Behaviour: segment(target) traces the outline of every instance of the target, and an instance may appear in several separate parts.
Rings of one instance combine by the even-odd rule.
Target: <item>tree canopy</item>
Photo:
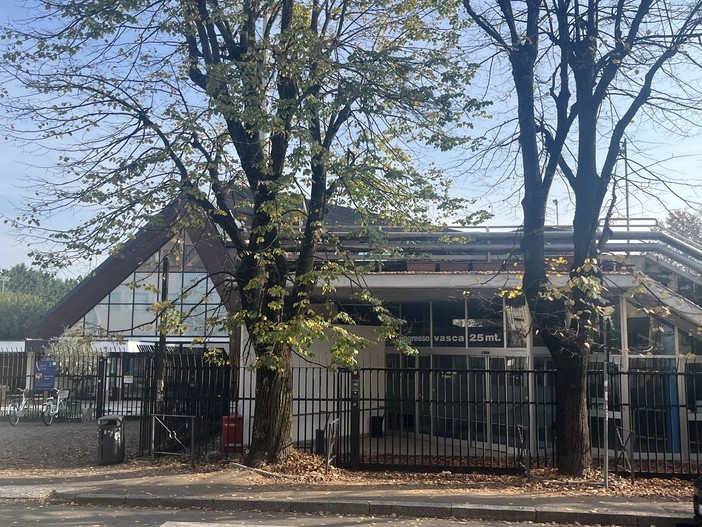
[[[681,209],[670,211],[663,223],[665,227],[690,240],[697,243],[702,243],[702,214],[696,210],[689,210]]]
[[[2,282],[2,292],[0,296],[0,340],[17,340],[24,339],[30,330],[35,327],[49,308],[63,297],[75,284],[75,280],[58,278],[47,272],[30,268],[24,264],[19,264],[7,269],[0,270],[0,278]]]
[[[74,0],[36,0],[38,15],[26,24],[4,28],[5,128],[10,137],[39,144],[56,155],[59,164],[49,177],[33,181],[36,192],[16,224],[35,229],[60,245],[47,252],[37,249],[33,254],[43,262],[57,266],[109,248],[115,251],[129,234],[174,200],[181,200],[185,211],[174,230],[208,219],[215,224],[236,253],[234,280],[241,309],[231,315],[230,326],[244,325],[257,357],[257,400],[250,461],[283,456],[289,451],[291,418],[290,353],[305,353],[313,341],[323,338],[333,319],[311,306],[311,292],[340,272],[353,272],[353,263],[330,265],[316,254],[323,239],[328,251],[344,253],[326,234],[328,208],[335,204],[354,208],[360,229],[374,224],[425,226],[438,216],[459,214],[466,201],[450,196],[448,180],[426,162],[427,148],[445,150],[468,142],[469,117],[485,104],[465,94],[476,67],[462,48],[463,19],[456,6],[424,0],[248,0],[240,3],[211,0]],[[66,231],[43,230],[52,213],[69,209],[90,210],[89,217]],[[366,343],[335,325],[337,354],[342,364],[351,362]],[[379,338],[392,337],[398,328],[379,304],[375,305],[387,329]],[[321,290],[332,295],[329,284]]]

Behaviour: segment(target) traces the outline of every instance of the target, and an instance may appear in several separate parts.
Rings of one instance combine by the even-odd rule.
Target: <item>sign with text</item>
[[[57,365],[56,361],[38,361],[35,363],[34,382],[34,391],[38,392],[43,391],[48,391],[54,388],[56,373],[56,369]]]
[[[493,347],[500,348],[504,346],[503,327],[470,327],[468,335],[468,347]]]
[[[433,347],[461,347],[465,348],[465,331],[459,334],[435,334],[433,337]]]
[[[425,335],[404,335],[402,338],[411,345],[418,347],[463,347],[474,348],[479,347],[500,348],[504,347],[504,332],[502,327],[468,327],[468,341],[466,346],[466,337],[464,333],[458,334],[434,334],[433,336]]]

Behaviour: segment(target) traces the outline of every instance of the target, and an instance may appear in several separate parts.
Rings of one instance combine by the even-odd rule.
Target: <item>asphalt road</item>
[[[414,519],[410,518],[360,517],[327,515],[236,512],[135,508],[72,506],[48,505],[35,502],[7,500],[0,500],[0,523],[3,527],[15,525],[23,526],[58,527],[254,527],[345,527],[358,526],[401,527],[492,527],[538,527],[546,524],[445,520],[430,518]]]

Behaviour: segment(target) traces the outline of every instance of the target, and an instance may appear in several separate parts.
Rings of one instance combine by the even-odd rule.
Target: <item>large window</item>
[[[432,345],[435,347],[466,347],[466,323],[465,304],[462,299],[459,301],[438,301],[432,303],[432,310],[433,330]]]
[[[157,317],[151,307],[161,298],[159,290],[162,279],[163,259],[168,256],[168,298],[175,309],[181,313],[183,322],[180,335],[188,337],[220,336],[226,334],[222,329],[211,327],[208,321],[224,313],[224,309],[212,282],[208,277],[194,247],[186,235],[170,242],[145,262],[86,315],[81,324],[83,330],[93,334],[109,334],[130,337],[154,336],[158,334]]]
[[[493,348],[526,349],[530,330],[528,310],[522,299],[514,299],[506,300],[499,296],[484,298],[473,297],[440,301],[404,302],[394,312],[405,321],[404,336],[409,343],[416,347],[451,348]]]
[[[420,346],[429,347],[431,344],[430,302],[412,302],[401,304],[401,310],[400,315],[406,323],[406,329],[405,336],[412,346]]]
[[[467,326],[468,328],[468,347],[490,347],[501,348],[505,346],[504,333],[503,310],[503,299],[498,297],[489,299],[473,298],[469,298],[467,302],[468,314]]]
[[[627,322],[628,344],[629,350],[659,355],[675,355],[675,332],[673,326],[659,317],[649,314],[643,309],[633,307],[630,305],[627,306]]]
[[[526,348],[527,344],[527,337],[530,331],[528,312],[526,305],[522,299],[505,299],[505,312],[507,348]]]
[[[702,341],[698,337],[698,335],[689,334],[678,329],[679,349],[679,353],[682,355],[702,355]]]

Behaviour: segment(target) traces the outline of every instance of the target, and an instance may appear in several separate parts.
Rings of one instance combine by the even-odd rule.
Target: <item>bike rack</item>
[[[328,474],[330,466],[336,459],[336,449],[338,434],[340,419],[338,418],[331,420],[329,419],[329,415],[327,415],[327,422],[325,428],[325,438],[326,446],[325,450],[326,458],[325,474]]]
[[[154,460],[156,454],[186,457],[190,457],[191,467],[195,465],[195,416],[172,415],[160,414],[162,415],[151,415],[151,439],[150,446],[151,460]],[[180,453],[165,449],[170,446],[175,446],[180,447]],[[165,432],[165,435],[157,434],[157,425],[160,432]],[[189,446],[186,445],[189,437]]]

